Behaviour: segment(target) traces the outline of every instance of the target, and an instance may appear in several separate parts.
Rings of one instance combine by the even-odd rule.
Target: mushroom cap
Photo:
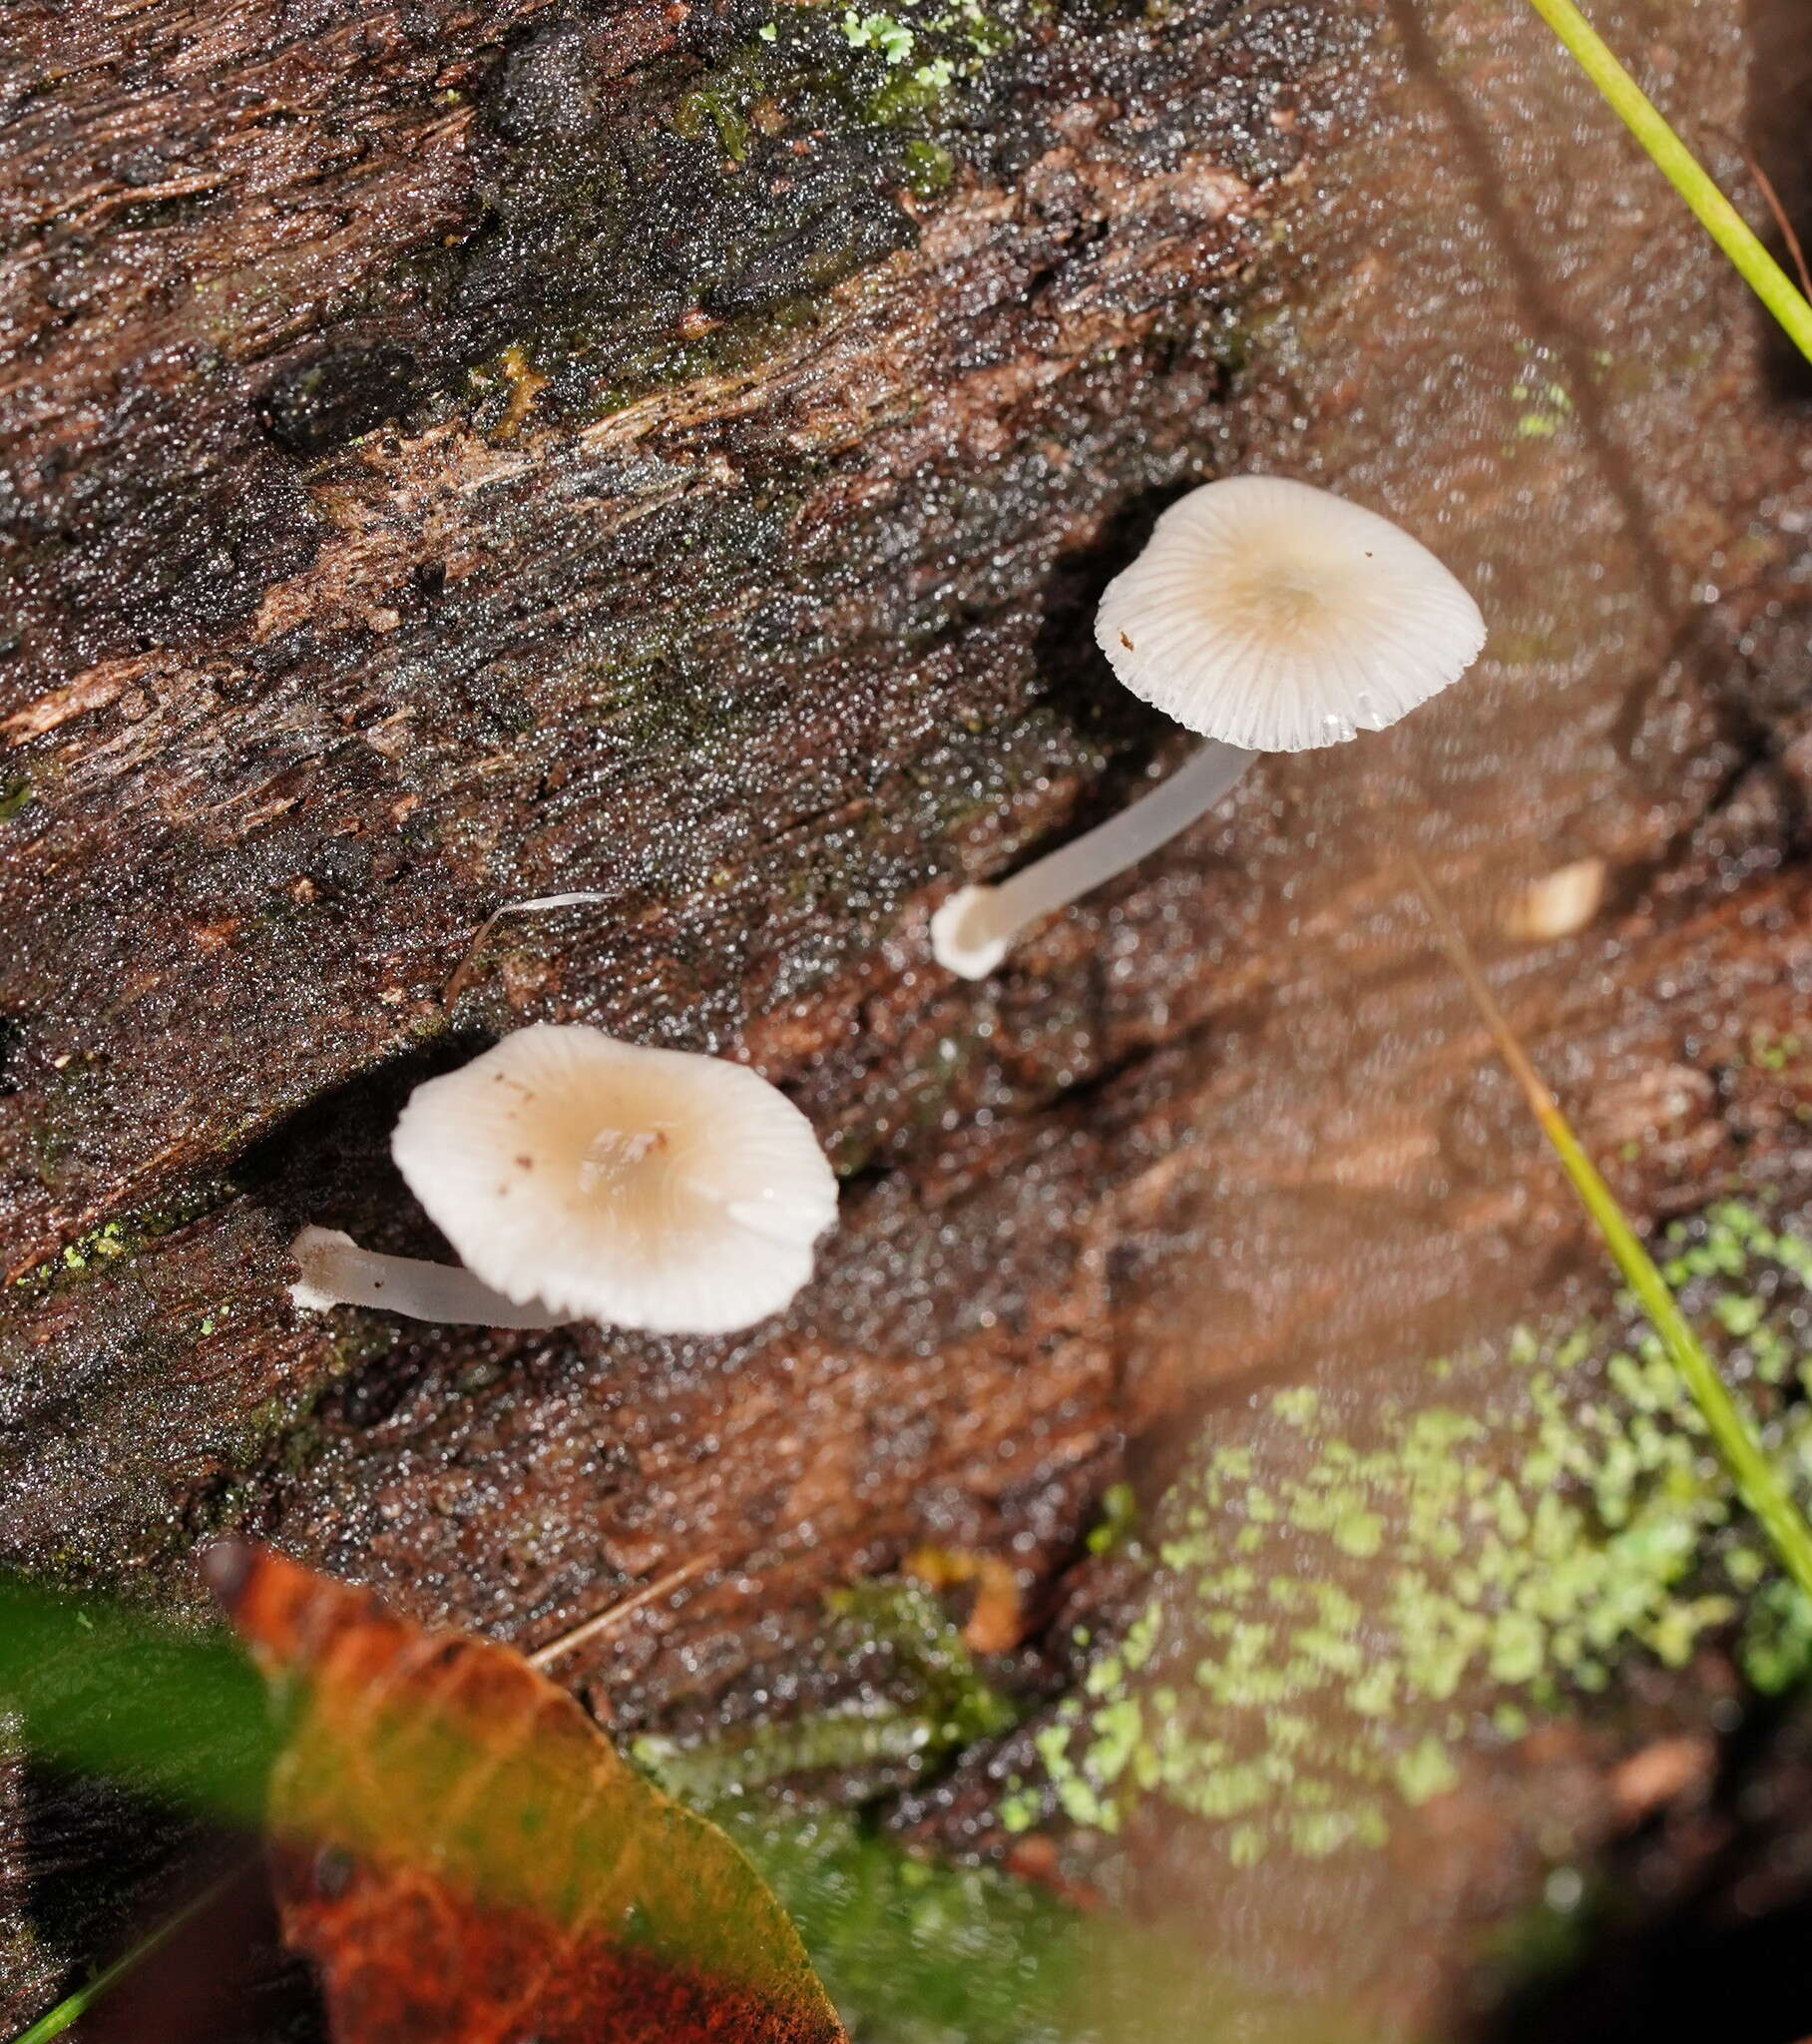
[[[1387,519],[1318,488],[1271,476],[1241,476],[1208,483],[1163,512],[1143,553],[1109,586],[1097,616],[1097,640],[1125,687],[1196,733],[1255,752],[1297,751],[1346,742],[1360,729],[1383,730],[1460,678],[1484,647],[1487,626],[1473,598],[1432,553]]]
[[[806,1118],[776,1088],[749,1069],[707,1056],[627,1045],[590,1026],[541,1024],[515,1032],[465,1066],[416,1088],[395,1127],[391,1152],[411,1189],[472,1274],[516,1302],[543,1301],[558,1314],[665,1332],[717,1333],[743,1328],[783,1308],[812,1274],[814,1243],[836,1216],[837,1183]]]

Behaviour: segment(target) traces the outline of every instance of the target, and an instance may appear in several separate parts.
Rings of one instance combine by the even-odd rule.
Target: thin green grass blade
[[[119,1958],[65,1998],[15,2037],[12,2044],[48,2044],[48,2040],[63,2035],[115,1986],[185,1926],[212,1905],[246,1868],[240,1864],[196,1895],[122,1954]]]
[[[1604,42],[1571,0],[1529,0],[1551,28],[1796,345],[1812,362],[1812,307]]]
[[[1812,1598],[1812,1532],[1747,1419],[1727,1391],[1710,1356],[1678,1308],[1672,1292],[1524,1050],[1485,979],[1463,935],[1418,859],[1411,854],[1408,861],[1443,945],[1457,967],[1506,1064],[1518,1082],[1574,1188],[1695,1401],[1713,1441],[1740,1494],[1769,1539],[1781,1563],[1801,1591]]]
[[[236,1643],[221,1632],[199,1633],[162,1623],[143,1611],[97,1598],[87,1599],[0,1574],[0,1710],[15,1722],[14,1737],[35,1756],[73,1770],[107,1776],[141,1790],[233,1824],[255,1827],[262,1817],[264,1786],[278,1739],[265,1686]],[[213,1901],[243,1865],[199,1894],[13,2039],[13,2044],[41,2044],[70,2030],[107,1992]]]
[[[1583,1203],[1695,1400],[1721,1456],[1747,1505],[1768,1535],[1783,1565],[1803,1591],[1812,1596],[1812,1532],[1788,1493],[1774,1465],[1720,1379],[1712,1359],[1682,1314],[1663,1277],[1627,1223],[1612,1195],[1557,1106],[1539,1116],[1547,1136]]]

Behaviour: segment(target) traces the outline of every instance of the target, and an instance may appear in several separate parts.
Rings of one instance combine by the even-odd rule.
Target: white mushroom
[[[298,1232],[288,1252],[302,1273],[301,1280],[287,1288],[292,1302],[300,1309],[323,1312],[342,1304],[369,1306],[444,1323],[466,1323],[505,1327],[547,1327],[563,1323],[573,1315],[555,1312],[538,1298],[520,1304],[488,1286],[467,1270],[420,1259],[375,1254],[361,1249],[343,1232],[308,1225]]]
[[[516,1032],[459,1070],[418,1086],[397,1122],[391,1149],[406,1182],[460,1257],[465,1269],[367,1253],[325,1230],[304,1229],[292,1247],[304,1278],[291,1294],[300,1307],[363,1303],[422,1318],[536,1327],[581,1318],[663,1332],[719,1333],[743,1328],[783,1308],[812,1275],[814,1244],[836,1216],[836,1181],[804,1116],[757,1073],[716,1058],[624,1044],[591,1027],[538,1025]]]
[[[1487,627],[1472,597],[1432,553],[1386,519],[1324,491],[1282,478],[1250,476],[1211,482],[1176,502],[1160,517],[1145,550],[1109,587],[1097,616],[1096,639],[1124,686],[1212,743],[1159,787],[1108,821],[1000,885],[961,888],[933,916],[933,949],[940,963],[967,978],[992,970],[1027,923],[1064,906],[1143,856],[1218,802],[1258,754],[1342,744],[1363,730],[1383,730],[1460,678],[1483,648]]]
[[[1236,783],[1257,755],[1236,747],[1209,742],[1162,783],[1114,817],[1000,883],[964,886],[934,913],[931,928],[937,962],[964,978],[980,979],[994,970],[1022,930],[1134,864],[1197,819]]]

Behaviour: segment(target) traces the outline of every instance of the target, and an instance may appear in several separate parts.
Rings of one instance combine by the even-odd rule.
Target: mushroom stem
[[[288,1289],[297,1307],[321,1312],[342,1304],[372,1306],[422,1320],[518,1328],[545,1328],[564,1324],[573,1316],[554,1312],[538,1299],[521,1304],[493,1289],[464,1268],[361,1250],[345,1233],[309,1226],[299,1231],[289,1251],[302,1273],[301,1281]]]
[[[931,927],[934,955],[939,963],[962,977],[979,980],[994,970],[1020,933],[1032,922],[1063,907],[1139,861],[1212,808],[1237,782],[1258,754],[1211,740],[1163,783],[1103,823],[997,885],[972,885],[960,889],[934,914]]]

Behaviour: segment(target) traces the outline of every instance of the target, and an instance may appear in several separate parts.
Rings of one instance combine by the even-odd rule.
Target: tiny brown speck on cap
[[[1127,650],[1131,651],[1134,650],[1133,643],[1123,630],[1119,635],[1121,643]]]

